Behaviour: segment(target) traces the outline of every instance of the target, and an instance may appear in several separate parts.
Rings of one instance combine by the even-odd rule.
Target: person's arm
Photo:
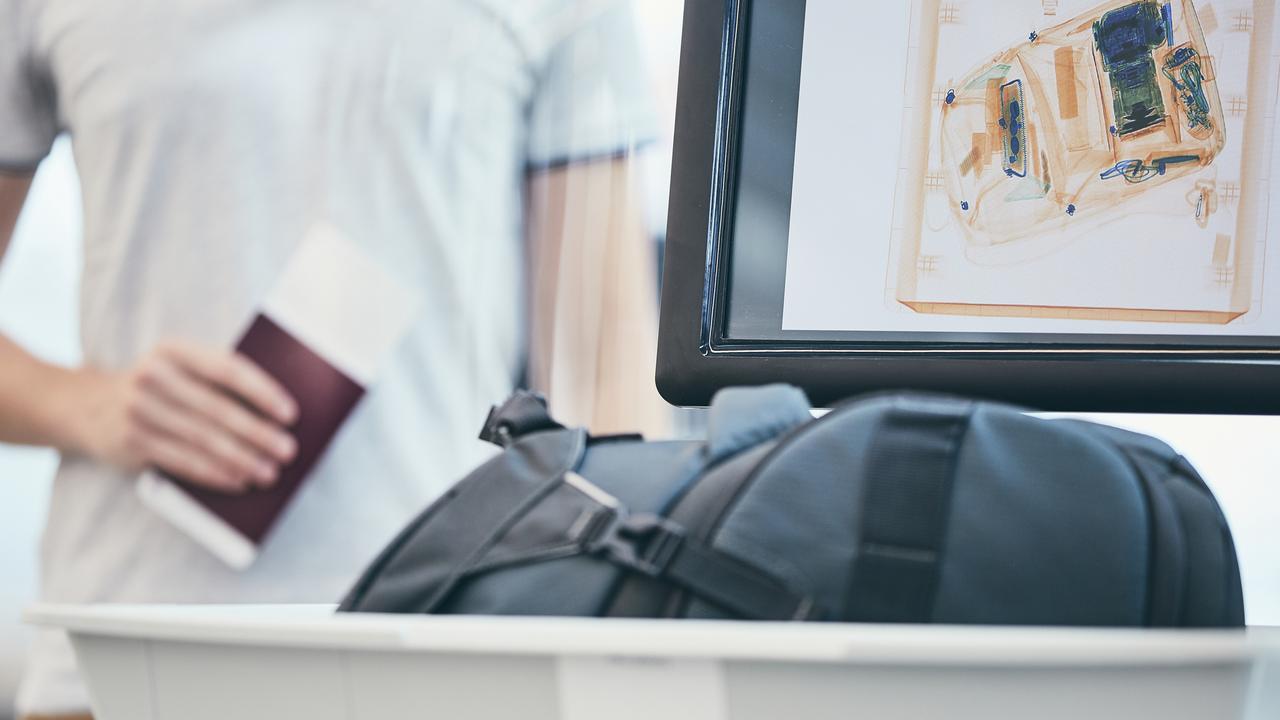
[[[28,193],[32,178],[28,175],[7,175],[0,172],[0,260],[4,257],[16,225],[17,220]]]
[[[183,343],[165,343],[127,370],[116,372],[59,367],[39,360],[8,338],[0,334],[0,443],[50,446],[69,453],[86,455],[126,470],[155,466],[214,489],[233,492],[274,481],[280,464],[289,460],[296,450],[294,440],[280,427],[293,421],[297,405],[273,379],[242,356]],[[30,176],[0,176],[0,261],[7,249],[31,183]]]
[[[600,434],[639,431],[660,437],[670,431],[671,411],[655,390],[657,315],[656,261],[654,244],[646,233],[634,189],[629,164],[626,160],[605,159],[573,164],[532,174],[529,181],[527,226],[529,235],[531,291],[530,382],[534,389],[546,394],[555,413],[562,422],[584,425]]]

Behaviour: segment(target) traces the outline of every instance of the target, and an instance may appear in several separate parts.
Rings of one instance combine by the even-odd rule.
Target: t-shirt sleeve
[[[51,82],[38,68],[31,51],[31,26],[22,0],[0,0],[0,170],[23,171],[33,170],[48,153],[59,132]]]
[[[543,167],[620,154],[652,140],[656,132],[652,90],[648,80],[631,3],[621,0],[570,4],[556,37],[549,43],[537,75],[530,116],[528,162],[531,167]]]

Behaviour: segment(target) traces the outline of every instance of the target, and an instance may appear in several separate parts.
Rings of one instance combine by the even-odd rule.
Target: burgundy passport
[[[416,306],[415,298],[356,246],[331,227],[320,226],[310,232],[288,262],[279,280],[237,345],[237,349],[277,380],[296,400],[299,410],[297,422],[289,429],[299,445],[294,459],[281,469],[275,485],[232,496],[210,490],[170,474],[151,470],[138,479],[138,492],[143,502],[231,566],[242,570],[254,561],[274,526],[376,376],[379,367],[409,329]]]
[[[277,482],[268,489],[253,489],[242,495],[230,495],[204,489],[168,475],[193,498],[217,515],[255,544],[261,544],[275,520],[281,513],[363,394],[365,389],[293,337],[266,316],[258,314],[237,348],[283,385],[299,405],[298,421],[289,429],[297,441],[298,452],[290,463],[281,468]]]

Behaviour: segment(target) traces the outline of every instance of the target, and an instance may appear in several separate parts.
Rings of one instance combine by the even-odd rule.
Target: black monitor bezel
[[[935,343],[882,341],[868,342],[803,337],[762,340],[732,339],[726,330],[728,252],[740,109],[746,20],[750,0],[698,0],[686,2],[662,300],[657,382],[662,395],[676,405],[705,405],[718,387],[788,381],[804,388],[817,405],[865,392],[897,387],[977,395],[1057,411],[1133,412],[1280,413],[1280,350],[1244,347],[1188,348],[1147,337],[1141,346],[1117,347],[1115,342],[1081,342],[1086,336],[1036,336],[1036,342],[973,343],[935,334]]]

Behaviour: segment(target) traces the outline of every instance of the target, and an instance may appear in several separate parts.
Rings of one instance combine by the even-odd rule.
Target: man
[[[58,133],[70,133],[82,183],[85,217],[81,328],[84,368],[54,368],[0,337],[0,442],[50,445],[63,451],[42,548],[41,598],[56,602],[307,602],[336,600],[363,565],[404,521],[486,452],[474,438],[488,404],[502,399],[522,372],[525,341],[525,239],[550,285],[533,283],[538,306],[556,311],[533,325],[534,375],[563,395],[572,420],[647,404],[651,391],[652,272],[634,206],[625,200],[627,170],[616,157],[647,131],[646,97],[627,5],[606,0],[152,1],[0,0],[0,252],[7,245],[33,173]],[[425,299],[423,312],[376,385],[347,422],[249,570],[235,573],[141,505],[132,491],[137,472],[152,465],[228,493],[271,483],[296,449],[286,431],[298,411],[292,397],[252,363],[228,351],[308,227],[319,220],[335,224]],[[88,710],[65,639],[45,634],[38,640],[19,706],[29,716],[74,716]]]

